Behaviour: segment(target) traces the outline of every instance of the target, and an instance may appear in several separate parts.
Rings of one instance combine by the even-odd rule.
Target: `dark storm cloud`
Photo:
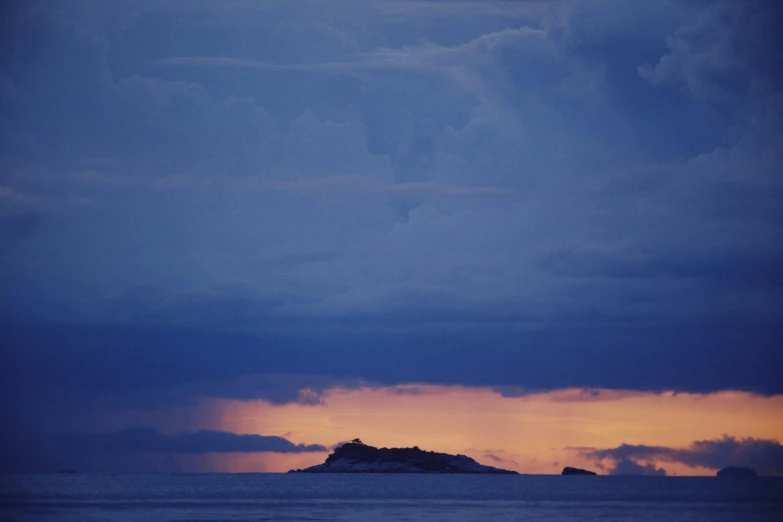
[[[318,444],[295,444],[282,437],[255,435],[240,435],[228,432],[210,431],[202,431],[172,435],[165,435],[152,428],[131,428],[119,432],[104,434],[87,434],[75,435],[55,441],[54,444],[65,450],[124,452],[188,453],[194,454],[238,452],[243,453],[264,452],[287,453],[320,452],[328,451],[325,446]]]
[[[610,459],[616,462],[612,474],[657,474],[658,470],[650,464],[643,466],[636,461],[653,461],[658,464],[669,462],[681,463],[691,467],[704,467],[717,470],[729,466],[749,467],[764,475],[783,475],[783,446],[778,441],[752,438],[738,439],[728,435],[718,439],[697,441],[684,448],[623,444],[615,448],[601,449],[577,449],[581,455],[598,460]],[[643,473],[630,473],[635,470]]]
[[[20,386],[64,386],[87,390],[123,393],[146,388],[162,389],[179,386],[195,395],[203,382],[202,393],[241,398],[266,397],[276,402],[299,401],[299,390],[309,387],[316,391],[335,383],[364,380],[380,383],[426,382],[545,390],[567,387],[707,392],[724,389],[739,389],[768,394],[783,393],[779,377],[783,356],[774,349],[781,333],[777,327],[760,325],[741,327],[732,324],[660,325],[616,324],[590,327],[584,323],[565,329],[510,333],[504,328],[489,327],[465,331],[437,330],[433,333],[362,333],[243,335],[203,330],[176,330],[162,327],[30,325],[26,328],[4,324],[4,368],[10,382]],[[256,373],[306,374],[323,378],[305,377],[288,384],[255,383],[252,379],[232,380]]]
[[[130,409],[206,397],[258,398],[321,407],[323,391],[331,387],[419,382],[489,386],[508,396],[566,387],[708,392],[726,389],[782,394],[781,249],[781,76],[777,6],[767,2],[638,3],[620,13],[613,2],[306,2],[206,3],[144,1],[121,4],[17,1],[2,19],[0,156],[0,373],[3,396],[12,398],[2,414],[19,426],[9,447],[21,447],[26,432],[68,426],[65,414],[101,407]]]

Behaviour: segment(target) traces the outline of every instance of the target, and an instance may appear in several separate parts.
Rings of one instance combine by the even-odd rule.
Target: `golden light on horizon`
[[[211,428],[243,434],[283,435],[294,443],[331,445],[358,437],[368,444],[381,447],[419,446],[424,449],[469,455],[480,462],[526,473],[559,473],[564,465],[594,466],[595,462],[585,461],[573,447],[612,448],[624,443],[684,448],[696,440],[714,439],[725,434],[739,438],[783,439],[783,396],[767,397],[733,391],[705,394],[570,389],[505,398],[498,391],[488,388],[412,384],[392,387],[348,389],[335,387],[322,394],[324,404],[315,406],[297,404],[273,405],[265,401],[209,400],[208,409],[215,414]],[[212,466],[224,471],[284,471],[323,462],[325,453],[271,454],[251,457],[233,454],[213,457]],[[714,470],[660,462],[671,475],[714,474]]]

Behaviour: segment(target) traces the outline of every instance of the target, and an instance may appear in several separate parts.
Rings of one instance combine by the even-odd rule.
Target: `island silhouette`
[[[480,464],[470,457],[463,455],[454,455],[422,450],[415,446],[411,448],[377,448],[363,443],[357,438],[336,448],[327,458],[324,463],[306,468],[288,471],[291,473],[420,473],[443,474],[518,474],[518,472]]]
[[[753,468],[745,467],[730,466],[722,469],[717,472],[716,476],[723,478],[742,478],[740,479],[754,478],[759,477],[757,473]]]
[[[580,475],[593,476],[598,474],[595,472],[583,469],[571,467],[566,466],[562,471],[561,475]]]

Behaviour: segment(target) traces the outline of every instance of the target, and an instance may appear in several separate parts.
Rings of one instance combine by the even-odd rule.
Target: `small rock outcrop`
[[[595,472],[583,469],[571,467],[565,467],[560,475],[598,475]]]
[[[517,472],[483,465],[464,455],[453,455],[422,450],[417,447],[409,448],[378,448],[364,444],[359,441],[346,443],[337,448],[329,455],[324,463],[304,469],[291,470],[290,473],[412,473],[455,474],[517,474]]]
[[[731,466],[722,469],[717,472],[717,477],[726,478],[753,478],[759,476],[754,469],[747,467],[735,467]]]

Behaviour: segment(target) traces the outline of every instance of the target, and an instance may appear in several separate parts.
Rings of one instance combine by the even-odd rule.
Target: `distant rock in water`
[[[595,472],[578,468],[570,467],[565,467],[560,475],[598,475]]]
[[[417,447],[409,448],[377,448],[357,442],[350,442],[336,448],[324,463],[300,470],[292,470],[288,472],[313,473],[424,473],[447,474],[517,474],[517,472],[483,465],[464,455],[453,455],[422,450]]]
[[[748,467],[734,467],[732,466],[724,468],[717,472],[717,476],[723,478],[752,478],[758,476],[755,470]]]

